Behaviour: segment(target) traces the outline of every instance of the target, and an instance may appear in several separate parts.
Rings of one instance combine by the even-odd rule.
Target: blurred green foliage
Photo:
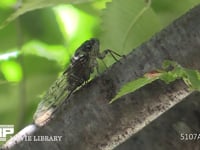
[[[67,66],[71,57],[78,46],[84,41],[92,37],[96,37],[100,39],[101,43],[101,49],[110,48],[122,54],[126,54],[146,40],[147,40],[156,32],[157,32],[181,15],[194,6],[199,3],[200,0],[155,0],[151,1],[131,0],[77,0],[76,2],[71,0],[28,0],[23,2],[15,0],[5,0],[0,3],[0,24],[1,28],[0,33],[0,124],[13,124],[16,126],[15,130],[19,130],[24,126],[32,122],[32,116],[40,100],[40,95],[46,91],[51,84],[57,77]],[[108,57],[106,61],[109,64],[113,63],[112,57]]]

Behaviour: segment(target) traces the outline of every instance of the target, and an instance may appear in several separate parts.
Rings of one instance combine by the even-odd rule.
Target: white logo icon
[[[6,137],[9,135],[14,134],[14,125],[0,125],[0,141],[6,141]]]

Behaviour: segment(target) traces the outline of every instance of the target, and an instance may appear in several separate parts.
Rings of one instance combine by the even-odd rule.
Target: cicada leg
[[[100,59],[104,59],[107,54],[110,54],[116,62],[117,61],[119,60],[115,57],[115,55],[119,57],[124,57],[124,55],[121,55],[117,53],[116,52],[109,49],[104,50],[101,54],[100,52],[97,57]]]

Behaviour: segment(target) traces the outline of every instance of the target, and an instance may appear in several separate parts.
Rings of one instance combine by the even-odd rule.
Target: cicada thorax
[[[67,90],[72,91],[76,89],[77,87],[81,85],[85,82],[89,80],[90,76],[90,75],[93,71],[96,64],[96,62],[94,66],[93,62],[97,61],[96,60],[96,57],[91,57],[96,50],[98,51],[99,49],[99,41],[96,39],[92,39],[85,41],[76,51],[73,58],[71,59],[71,63],[69,67],[63,74],[67,76],[67,80],[68,84]],[[94,58],[95,60],[93,60]]]
[[[90,78],[91,68],[89,67],[90,61],[89,56],[85,55],[80,57],[74,61],[73,59],[71,63],[71,64],[67,70],[66,72],[68,85],[67,88],[67,90],[71,91],[75,90],[75,89],[86,81]]]

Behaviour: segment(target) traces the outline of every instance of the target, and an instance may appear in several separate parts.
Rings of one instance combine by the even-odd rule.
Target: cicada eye
[[[81,53],[77,51],[74,56],[77,56]]]
[[[75,56],[78,56],[82,55],[80,54],[85,55],[85,52],[87,54],[93,50],[95,48],[96,50],[96,46],[98,49],[99,45],[99,40],[94,38],[91,39],[86,41],[76,50]]]
[[[90,52],[92,48],[92,43],[89,41],[87,41],[83,46],[83,51],[88,52]]]
[[[86,50],[92,49],[90,48],[92,47],[90,43],[89,43],[85,45]]]
[[[83,51],[88,52],[90,52],[93,48],[94,46],[99,45],[99,40],[94,38],[93,38],[89,40],[88,40],[82,45],[83,47]]]

